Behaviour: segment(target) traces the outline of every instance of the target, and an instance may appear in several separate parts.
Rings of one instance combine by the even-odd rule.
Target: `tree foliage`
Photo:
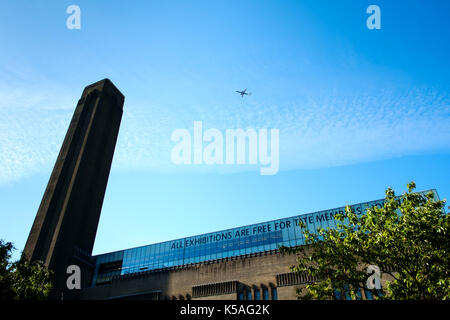
[[[43,300],[47,298],[52,288],[51,277],[52,279],[52,273],[41,261],[31,262],[31,263],[24,257],[15,262],[11,262],[11,253],[14,248],[12,243],[0,240],[0,300]]]
[[[310,232],[304,223],[300,221],[300,226],[305,237],[305,246],[292,248],[282,247],[281,252],[291,254],[297,254],[298,265],[290,267],[292,271],[306,273],[318,280],[307,285],[307,293],[299,298],[310,299],[334,299],[336,290],[346,292],[354,299],[358,299],[357,291],[365,288],[368,279],[367,268],[370,265],[378,266],[382,274],[388,275],[390,279],[382,288],[382,296],[376,290],[368,290],[379,299],[450,299],[450,220],[444,209],[445,201],[436,200],[432,191],[425,196],[414,191],[416,183],[412,182],[407,186],[409,190],[398,198],[391,188],[386,189],[384,206],[368,208],[366,213],[358,216],[348,205],[344,214],[336,215],[337,227],[325,229],[318,228],[316,232]]]

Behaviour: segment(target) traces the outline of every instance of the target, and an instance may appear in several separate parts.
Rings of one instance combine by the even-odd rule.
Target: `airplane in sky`
[[[245,97],[243,96],[246,95],[250,96],[251,94],[251,92],[246,93],[248,92],[246,92],[247,89],[242,90],[244,91],[235,91],[241,95],[241,97]]]

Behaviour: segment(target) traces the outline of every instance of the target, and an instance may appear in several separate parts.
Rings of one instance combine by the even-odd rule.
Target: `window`
[[[271,290],[272,296],[272,300],[278,300],[277,292],[277,288],[276,287],[272,287]]]
[[[344,285],[343,292],[342,290],[334,289],[334,298],[337,300],[353,300],[350,293],[350,289],[349,285]],[[361,288],[357,288],[355,292],[355,299],[358,300],[362,300]],[[366,296],[368,300],[372,300],[373,299],[371,295],[370,294],[370,299],[369,296],[367,294],[367,290],[365,290]]]
[[[365,295],[367,300],[373,300],[374,298],[370,290],[365,289]]]
[[[344,285],[344,288],[345,300],[352,300],[350,293],[349,287],[348,285]]]
[[[114,261],[106,263],[104,263],[99,266],[99,270],[98,273],[100,274],[114,272],[116,273],[119,272],[119,275],[122,267],[122,260],[117,260],[119,261]]]
[[[261,297],[259,288],[255,288],[254,291],[254,299],[257,300],[261,300]]]
[[[252,294],[250,289],[248,290],[247,290],[246,294],[247,292],[247,300],[252,300]]]
[[[263,287],[263,300],[269,300],[269,294],[268,289],[267,287]]]
[[[356,299],[358,300],[362,300],[362,297],[361,290],[359,287],[356,292]]]
[[[383,295],[381,290],[374,290],[374,293],[371,292],[373,291],[366,289],[364,289],[367,301],[368,300],[374,300],[376,296],[377,297],[381,297]]]

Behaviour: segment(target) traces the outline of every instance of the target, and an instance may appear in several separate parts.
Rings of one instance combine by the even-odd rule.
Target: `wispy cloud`
[[[53,166],[55,160],[69,123],[72,111],[71,107],[61,102],[62,108],[50,107],[59,98],[50,99],[34,92],[2,87],[0,91],[0,137],[0,183],[14,181],[32,174],[46,171]]]
[[[450,116],[450,101],[448,95],[438,93],[428,89],[413,89],[408,91],[382,90],[376,94],[362,93],[356,93],[346,96],[340,96],[335,94],[318,98],[310,97],[308,105],[298,114],[298,119],[305,119],[296,127],[294,121],[284,136],[283,151],[285,168],[309,168],[342,165],[433,151],[448,150],[450,146]]]
[[[245,170],[259,170],[259,166],[251,167],[213,167],[176,166],[171,163],[170,154],[174,144],[170,139],[172,131],[178,128],[192,129],[194,119],[203,121],[204,129],[217,128],[224,131],[228,128],[280,128],[280,170],[301,169],[336,166],[426,152],[450,149],[450,95],[428,88],[416,88],[410,89],[392,88],[388,89],[374,89],[348,93],[336,91],[326,92],[310,92],[297,95],[292,100],[286,99],[279,103],[259,101],[256,95],[243,104],[239,100],[234,103],[218,103],[207,105],[187,101],[185,105],[177,108],[153,102],[126,101],[113,167],[119,170],[140,169],[169,172],[175,172],[181,170],[217,172]],[[12,182],[33,174],[50,171],[58,153],[75,107],[78,95],[48,84],[37,89],[2,82],[0,88],[0,184]]]
[[[116,168],[145,168],[157,170],[176,170],[170,161],[170,152],[174,144],[170,139],[171,132],[176,128],[187,128],[192,132],[193,120],[203,120],[204,129],[217,128],[224,132],[227,128],[280,128],[280,159],[281,169],[300,169],[335,166],[433,151],[446,150],[450,149],[450,100],[448,95],[426,88],[404,89],[383,89],[347,94],[338,92],[305,94],[302,101],[287,101],[278,105],[256,101],[243,107],[238,103],[232,106],[219,104],[205,106],[189,105],[175,111],[158,106],[134,107],[127,106],[119,139],[115,162]],[[184,170],[204,170],[221,172],[225,168],[218,166],[212,168],[184,166]],[[233,171],[243,169],[236,166]]]

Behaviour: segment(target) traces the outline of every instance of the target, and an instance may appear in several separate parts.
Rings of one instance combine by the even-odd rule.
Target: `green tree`
[[[24,257],[15,262],[11,262],[11,254],[14,249],[12,243],[0,240],[0,300],[9,300],[13,299],[18,300],[43,300],[47,298],[52,288],[51,277],[52,279],[52,273],[42,262],[38,261],[31,263]]]
[[[318,228],[316,232],[310,232],[301,220],[300,226],[305,237],[305,246],[292,248],[282,247],[281,252],[288,254],[296,254],[298,265],[290,267],[292,271],[308,274],[318,280],[307,285],[306,295],[297,290],[298,297],[304,299],[334,299],[336,292],[346,292],[354,299],[358,299],[357,290],[367,289],[366,285],[368,277],[367,266],[372,265],[378,266],[381,272],[390,278],[382,288],[382,295],[378,295],[379,291],[369,290],[378,299],[450,299],[450,222],[449,215],[445,213],[445,201],[436,200],[432,191],[425,196],[414,191],[416,183],[412,182],[407,186],[409,190],[397,198],[392,188],[387,189],[383,208],[374,207],[368,208],[366,213],[359,216],[347,205],[345,214],[336,215],[337,227],[333,229]]]

